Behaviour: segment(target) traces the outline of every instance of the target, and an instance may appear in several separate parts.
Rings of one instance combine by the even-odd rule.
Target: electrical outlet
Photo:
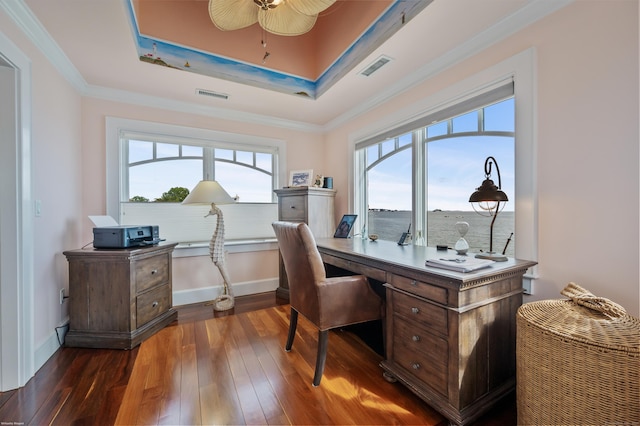
[[[65,297],[65,289],[63,288],[62,287],[59,291],[59,303],[62,305],[64,303]]]

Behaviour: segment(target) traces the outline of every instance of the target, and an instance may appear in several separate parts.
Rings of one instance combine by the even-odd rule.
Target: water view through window
[[[443,245],[453,248],[460,235],[456,230],[456,222],[468,222],[469,230],[465,237],[470,247],[469,252],[488,251],[491,217],[482,216],[474,211],[469,201],[469,197],[485,178],[484,163],[488,156],[494,157],[499,165],[501,177],[501,188],[510,199],[498,215],[494,224],[493,251],[513,257],[515,245],[514,224],[515,189],[514,152],[515,139],[514,126],[514,99],[510,98],[431,125],[389,140],[366,147],[366,173],[368,218],[368,233],[377,233],[380,239],[397,241],[402,233],[406,232],[414,217],[423,217],[427,225],[413,224],[412,235],[419,243],[430,246]],[[423,215],[414,215],[413,209],[417,206],[425,211]],[[494,167],[490,177],[498,184],[497,172]],[[415,161],[414,155],[420,156],[419,161]]]

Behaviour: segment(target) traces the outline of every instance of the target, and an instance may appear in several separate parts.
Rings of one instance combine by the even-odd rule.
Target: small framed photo
[[[334,238],[348,238],[350,232],[352,228],[357,217],[357,215],[353,214],[344,214],[334,234]]]
[[[289,186],[291,187],[312,186],[314,182],[313,172],[312,168],[308,170],[301,170],[291,171],[290,173]]]

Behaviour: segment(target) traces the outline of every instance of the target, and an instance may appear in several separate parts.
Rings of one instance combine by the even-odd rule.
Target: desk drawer
[[[324,263],[358,274],[364,275],[381,282],[386,282],[386,272],[383,270],[359,263],[321,253],[321,256]]]
[[[447,396],[447,365],[439,362],[434,362],[431,358],[426,356],[423,352],[413,350],[412,348],[399,343],[394,338],[394,351],[393,362],[405,369],[419,380],[431,388],[443,395]]]
[[[393,274],[390,278],[389,281],[394,287],[417,295],[444,305],[447,305],[447,289],[435,286],[430,284]]]
[[[403,348],[407,350],[411,353],[420,353],[432,363],[440,365],[445,372],[448,361],[448,342],[443,338],[435,335],[414,322],[397,317],[393,323],[393,343],[396,350]]]
[[[306,215],[306,197],[301,195],[302,196],[289,196],[280,198],[279,203],[279,220],[286,221],[305,221]]]
[[[417,323],[421,326],[438,333],[444,336],[448,336],[448,329],[447,312],[445,308],[433,305],[414,297],[395,291],[393,295],[393,310],[395,314],[401,316],[410,321]]]
[[[143,294],[137,297],[136,304],[136,322],[137,328],[139,328],[168,310],[171,306],[171,286],[166,284]]]
[[[140,260],[135,262],[135,284],[136,292],[139,293],[158,285],[169,281],[169,267],[170,257],[165,254],[155,256]]]

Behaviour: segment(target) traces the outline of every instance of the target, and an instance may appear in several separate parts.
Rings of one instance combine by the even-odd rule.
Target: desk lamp
[[[183,200],[182,204],[211,204],[211,208],[205,218],[211,215],[217,215],[217,220],[216,227],[209,244],[209,249],[211,260],[216,265],[219,270],[223,280],[223,294],[218,297],[212,302],[214,310],[221,311],[227,310],[234,307],[234,300],[225,263],[224,242],[224,229],[223,212],[216,206],[218,205],[235,203],[235,201],[222,187],[219,183],[215,181],[204,180],[199,182],[190,194]]]
[[[485,171],[485,179],[482,183],[470,197],[469,201],[472,205],[475,211],[481,215],[492,217],[490,228],[490,242],[489,253],[480,253],[475,256],[478,258],[489,259],[496,261],[506,261],[507,257],[493,252],[493,227],[498,214],[501,210],[501,202],[505,203],[509,200],[507,196],[501,189],[501,180],[499,168],[497,162],[494,157],[490,156],[486,159],[484,167]],[[495,165],[498,178],[498,187],[491,178],[491,172],[492,164]]]

